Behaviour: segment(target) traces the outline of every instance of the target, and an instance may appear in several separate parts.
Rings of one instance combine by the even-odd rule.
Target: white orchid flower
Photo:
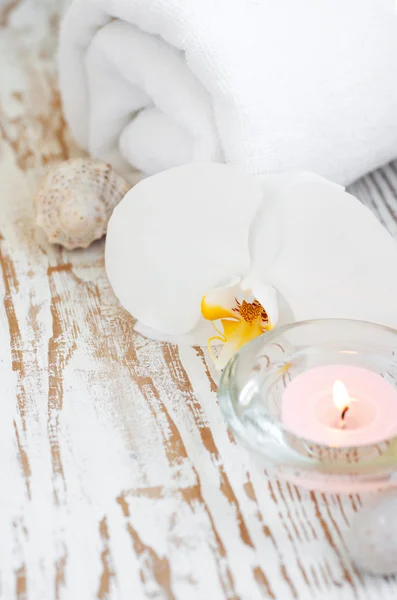
[[[164,172],[142,181],[131,190],[115,210],[109,224],[106,247],[106,268],[111,285],[122,304],[137,320],[135,329],[148,337],[181,344],[222,346],[216,362],[220,369],[241,346],[280,323],[306,319],[334,317],[360,319],[397,327],[397,277],[391,277],[390,263],[397,270],[397,245],[368,209],[340,187],[312,174],[290,173],[262,176],[249,176],[232,167],[218,164],[194,163]]]

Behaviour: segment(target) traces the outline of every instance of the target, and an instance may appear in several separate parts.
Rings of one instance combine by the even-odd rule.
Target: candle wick
[[[341,414],[340,425],[341,428],[344,428],[345,426],[345,420],[344,422],[347,413],[349,409],[349,407],[347,406],[342,410]]]

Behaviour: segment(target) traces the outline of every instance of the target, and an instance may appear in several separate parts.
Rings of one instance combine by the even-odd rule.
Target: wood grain
[[[54,63],[57,29],[63,3],[58,0],[14,0],[1,4],[0,21],[0,371],[2,386],[0,409],[0,597],[7,600],[90,599],[109,600],[151,598],[185,600],[328,599],[391,600],[397,597],[397,584],[394,578],[372,579],[357,572],[348,558],[344,541],[352,517],[368,499],[309,493],[269,478],[252,468],[247,453],[237,445],[225,426],[217,404],[215,380],[206,353],[196,348],[177,349],[144,339],[132,332],[131,321],[115,300],[104,273],[102,241],[85,251],[68,252],[49,246],[32,224],[32,198],[46,168],[77,153],[62,117]],[[397,166],[391,165],[355,184],[354,191],[397,237]]]

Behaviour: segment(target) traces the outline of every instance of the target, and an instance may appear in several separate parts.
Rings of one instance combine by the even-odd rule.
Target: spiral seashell
[[[44,231],[49,242],[53,244],[59,244],[70,250],[77,248],[85,248],[105,234],[110,217],[115,207],[131,187],[129,183],[112,169],[110,165],[88,158],[69,160],[58,165],[48,173],[35,197],[34,202],[36,218],[35,223]]]

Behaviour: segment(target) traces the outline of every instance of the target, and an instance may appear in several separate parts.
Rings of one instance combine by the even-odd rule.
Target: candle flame
[[[339,380],[335,380],[333,387],[333,399],[336,407],[341,414],[346,412],[346,410],[350,407],[352,400],[350,397],[347,389],[343,382]]]

